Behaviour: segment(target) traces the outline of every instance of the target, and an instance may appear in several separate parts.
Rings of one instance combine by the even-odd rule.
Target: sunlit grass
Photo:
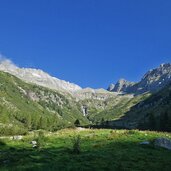
[[[101,129],[97,130],[93,129],[66,129],[53,133],[45,132],[45,142],[43,147],[41,148],[34,149],[30,143],[35,137],[34,133],[26,136],[21,140],[11,140],[8,138],[2,139],[0,145],[1,149],[0,154],[0,170],[61,170],[118,170],[128,170],[132,171],[137,170],[137,171],[142,170],[171,170],[171,151],[166,150],[161,148],[156,148],[152,145],[141,145],[138,143],[145,141],[152,141],[158,137],[164,137],[171,138],[171,133],[153,132],[148,131],[128,130],[109,130]],[[73,139],[78,136],[80,136],[80,153],[78,154],[73,153]]]

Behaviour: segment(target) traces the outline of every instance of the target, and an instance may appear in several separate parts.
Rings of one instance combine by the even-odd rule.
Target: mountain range
[[[56,90],[71,92],[73,92],[81,89],[81,87],[75,84],[67,82],[51,76],[47,73],[43,71],[38,69],[28,68],[20,68],[18,67],[9,60],[5,59],[0,62],[0,70],[6,72],[7,72],[29,83],[33,83],[38,85],[50,88]]]
[[[147,92],[154,92],[162,88],[166,85],[171,81],[171,64],[169,63],[165,64],[162,64],[157,68],[151,70],[146,73],[141,80],[137,83],[132,82],[122,79],[121,79],[115,84],[111,84],[108,89],[109,91],[118,92],[130,93],[137,94],[141,94]]]
[[[171,131],[170,125],[171,123],[171,90],[170,86],[171,78],[171,63],[161,64],[158,68],[148,71],[139,82],[135,83],[121,79],[115,84],[111,84],[107,90],[103,89],[82,88],[77,85],[51,76],[42,70],[29,68],[19,68],[9,60],[5,59],[0,61],[0,134],[22,134],[30,130],[40,129],[44,129],[53,131],[61,128],[74,126],[74,122],[78,119],[82,126],[88,125],[101,126],[116,128],[124,128],[133,129],[133,128]]]

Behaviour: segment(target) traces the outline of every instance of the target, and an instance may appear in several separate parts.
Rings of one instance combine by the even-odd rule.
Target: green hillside
[[[107,106],[105,109],[106,110],[97,110],[94,112],[90,113],[89,118],[93,123],[98,123],[98,124],[102,121],[109,121],[116,120],[120,118],[126,114],[130,109],[132,107],[139,103],[141,101],[142,101],[147,98],[150,94],[145,94],[137,96],[131,98],[130,99],[128,95],[119,95],[118,97],[114,98],[111,99],[106,102]]]
[[[146,129],[167,131],[171,131],[171,84],[170,84],[165,87],[165,88],[158,92],[154,94],[133,108],[131,110],[129,114],[128,115],[136,116],[139,115],[142,117],[140,119],[139,117],[138,128],[142,129]]]
[[[169,85],[163,89],[153,94],[146,93],[137,96],[125,95],[117,95],[105,94],[106,98],[102,99],[98,99],[98,93],[96,99],[91,98],[82,100],[76,100],[76,98],[70,94],[53,90],[32,84],[26,83],[16,77],[4,72],[0,72],[0,135],[24,134],[29,131],[41,129],[53,131],[68,127],[73,127],[76,120],[78,120],[82,126],[91,124],[96,125],[101,125],[116,128],[128,128],[130,129],[135,128],[156,130],[171,131],[171,85]],[[83,106],[86,106],[88,113],[84,117],[82,109]]]
[[[128,128],[130,129],[134,128],[145,129],[155,130],[164,131],[171,131],[171,84],[170,84],[166,86],[166,87],[159,91],[146,97],[145,99],[134,105],[121,117],[114,121],[109,122],[109,126],[114,127]]]
[[[7,134],[23,134],[29,130],[40,129],[44,129],[53,131],[65,127],[72,126],[76,119],[79,119],[82,124],[87,124],[88,120],[85,118],[81,112],[81,108],[72,98],[68,93],[64,95],[56,91],[53,91],[49,89],[34,85],[28,84],[13,76],[7,73],[0,72],[0,135]]]

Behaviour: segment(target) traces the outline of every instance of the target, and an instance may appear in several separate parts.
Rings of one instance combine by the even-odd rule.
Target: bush
[[[77,119],[74,123],[74,124],[76,127],[80,126],[80,121]]]
[[[5,136],[12,135],[10,136],[17,135],[26,135],[28,132],[28,130],[24,128],[21,127],[21,128],[18,126],[2,126],[4,127],[0,127],[0,136],[4,136],[5,134]]]
[[[6,145],[4,141],[2,140],[0,140],[0,146],[5,146]]]
[[[43,131],[38,131],[37,135],[35,135],[35,140],[37,143],[37,148],[39,149],[44,147],[45,146],[46,138]]]
[[[73,138],[73,147],[72,152],[75,154],[80,154],[81,150],[80,148],[81,140],[80,135],[79,135]]]

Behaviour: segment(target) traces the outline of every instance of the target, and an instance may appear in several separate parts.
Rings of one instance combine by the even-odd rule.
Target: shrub
[[[77,119],[74,123],[74,124],[76,127],[80,126],[80,121]]]
[[[2,140],[0,140],[0,146],[5,146],[6,145],[4,141]]]
[[[80,135],[79,135],[75,137],[74,136],[72,143],[73,141],[73,147],[72,152],[75,154],[80,154],[81,150],[80,148],[81,140]]]
[[[17,126],[2,126],[4,127],[0,127],[0,136],[2,136],[7,135],[5,136],[12,135],[10,136],[15,135],[26,135],[28,132],[28,130],[24,128]]]
[[[37,148],[39,149],[45,146],[46,137],[45,136],[43,131],[38,131],[37,135],[35,136],[35,140],[37,143]]]

